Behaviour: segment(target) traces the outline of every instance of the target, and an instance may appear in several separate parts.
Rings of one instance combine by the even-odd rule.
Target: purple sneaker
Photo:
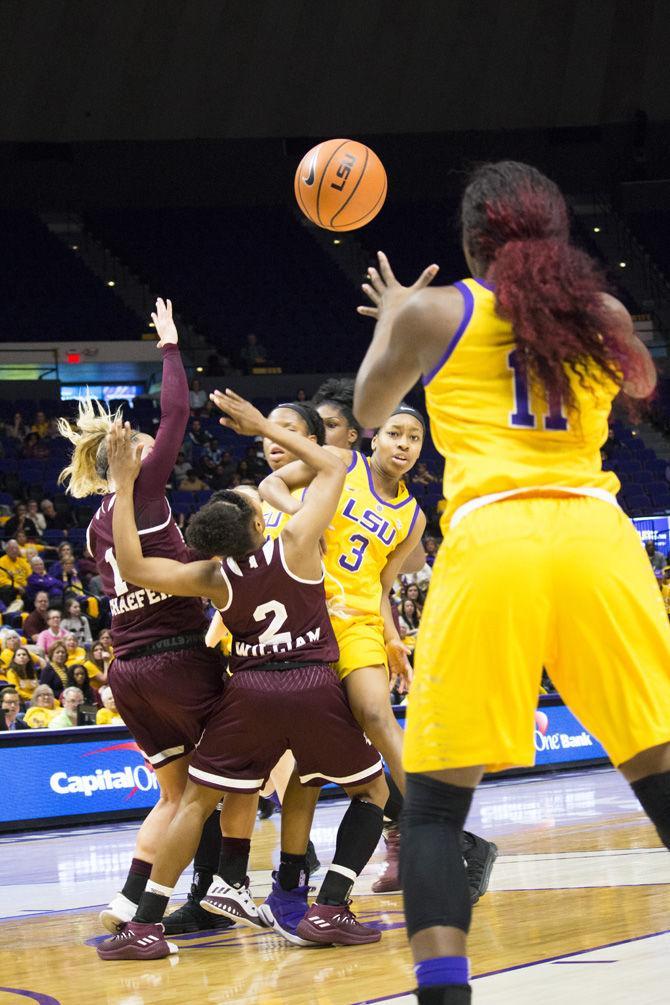
[[[350,909],[350,901],[340,905],[325,905],[314,903],[297,926],[297,935],[308,944],[335,945],[354,945],[378,942],[381,938],[381,930],[371,925],[360,924]]]
[[[310,889],[308,885],[300,886],[290,891],[284,891],[275,875],[272,891],[263,904],[259,906],[258,912],[265,922],[288,941],[293,944],[305,947],[315,945],[296,935],[296,928],[307,912],[308,906],[307,897]]]
[[[149,960],[160,959],[178,953],[178,948],[175,944],[168,942],[165,938],[163,924],[149,924],[131,921],[123,924],[117,934],[105,940],[97,946],[98,956],[103,960]]]

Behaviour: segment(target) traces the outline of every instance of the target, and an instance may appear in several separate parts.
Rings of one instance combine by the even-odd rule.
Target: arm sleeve
[[[161,417],[153,449],[143,463],[135,488],[135,497],[136,505],[145,499],[164,496],[167,482],[170,476],[183,441],[190,413],[188,383],[178,346],[169,344],[163,350],[163,369],[160,401]]]

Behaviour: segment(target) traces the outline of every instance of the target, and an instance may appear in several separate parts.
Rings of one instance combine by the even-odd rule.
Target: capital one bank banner
[[[75,742],[54,731],[40,731],[27,738],[26,733],[3,735],[0,741],[0,774],[4,796],[0,802],[0,829],[10,829],[20,822],[64,822],[68,818],[110,819],[117,815],[125,817],[141,816],[156,803],[159,793],[157,779],[152,769],[146,764],[139,748],[125,729],[105,729],[102,736],[96,736],[97,730],[85,727],[78,730]]]

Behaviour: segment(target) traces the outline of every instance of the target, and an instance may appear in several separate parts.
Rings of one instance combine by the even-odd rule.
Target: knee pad
[[[411,938],[417,931],[436,926],[453,927],[468,933],[471,917],[471,898],[461,848],[462,832],[475,790],[440,782],[423,775],[409,774],[407,778],[407,787],[401,825],[401,874],[408,934]]]

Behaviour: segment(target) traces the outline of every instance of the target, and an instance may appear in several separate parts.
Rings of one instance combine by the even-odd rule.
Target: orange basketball
[[[347,139],[331,139],[318,144],[305,154],[297,169],[294,182],[295,195],[301,211],[316,225],[332,231],[346,231],[360,228],[372,220],[382,208],[387,192],[387,178],[383,165],[375,153],[362,143]]]

